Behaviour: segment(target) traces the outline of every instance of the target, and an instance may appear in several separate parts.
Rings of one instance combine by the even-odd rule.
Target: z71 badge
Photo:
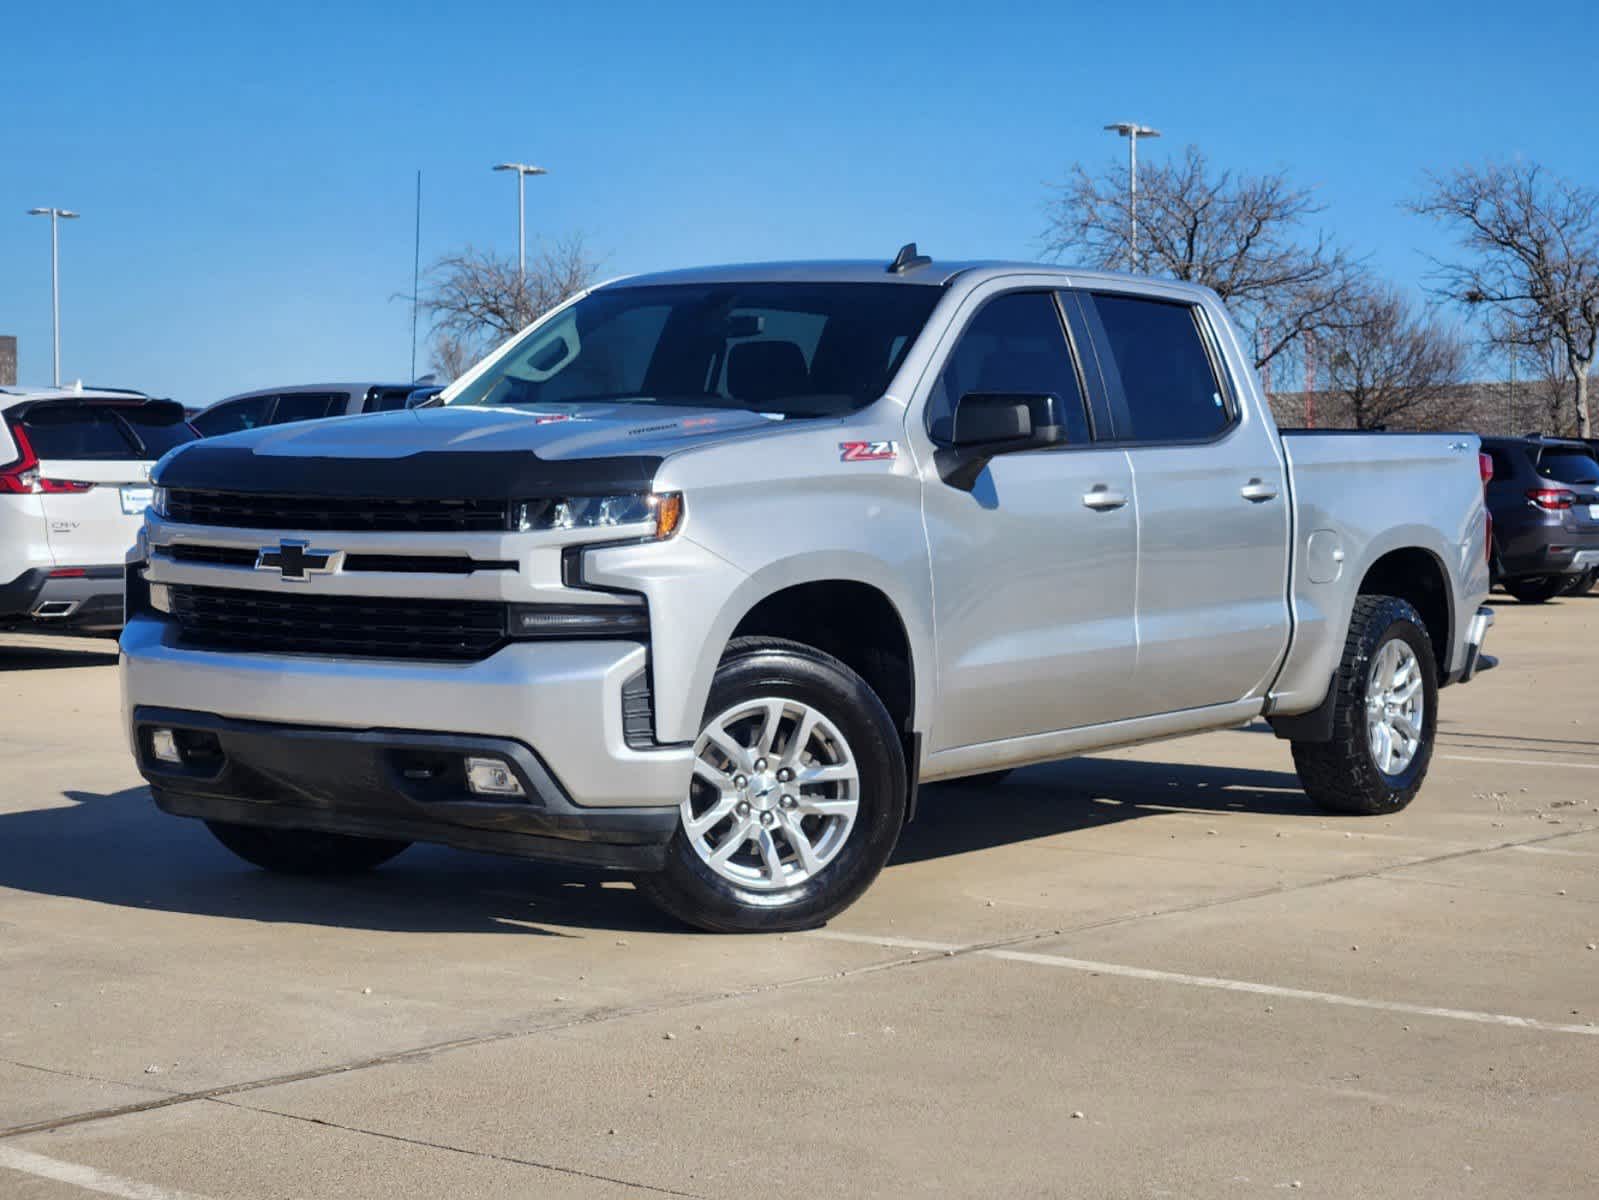
[[[897,444],[892,441],[852,441],[839,443],[841,461],[848,462],[886,461],[895,459],[897,455]]]

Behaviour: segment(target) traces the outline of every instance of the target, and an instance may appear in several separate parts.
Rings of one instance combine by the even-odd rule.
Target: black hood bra
[[[660,455],[634,455],[550,460],[525,449],[510,451],[425,451],[397,457],[353,458],[258,454],[251,448],[198,443],[184,447],[159,467],[151,482],[166,488],[258,495],[298,495],[347,499],[506,500],[572,495],[595,495],[650,491],[662,460]]]

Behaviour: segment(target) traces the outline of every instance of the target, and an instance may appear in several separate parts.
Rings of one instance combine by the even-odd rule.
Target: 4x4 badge
[[[306,541],[283,539],[277,547],[264,547],[259,551],[255,565],[257,570],[275,570],[280,572],[282,579],[290,581],[305,581],[312,575],[334,574],[341,569],[345,555],[345,551],[312,549]]]

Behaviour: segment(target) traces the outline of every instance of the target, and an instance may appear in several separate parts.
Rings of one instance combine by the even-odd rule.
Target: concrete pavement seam
[[[246,1112],[253,1112],[390,1141],[477,1158],[536,1168],[596,1181],[692,1200],[705,1200],[696,1193],[685,1192],[658,1185],[610,1176],[565,1166],[486,1151],[476,1150],[342,1123],[213,1097],[207,1101]]]

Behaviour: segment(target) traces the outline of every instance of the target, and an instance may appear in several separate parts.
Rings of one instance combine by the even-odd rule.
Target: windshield
[[[464,388],[450,403],[550,406],[624,402],[739,408],[788,417],[836,416],[852,411],[880,397],[943,292],[938,287],[897,284],[767,283],[607,288],[590,295],[528,333],[490,371]]]

